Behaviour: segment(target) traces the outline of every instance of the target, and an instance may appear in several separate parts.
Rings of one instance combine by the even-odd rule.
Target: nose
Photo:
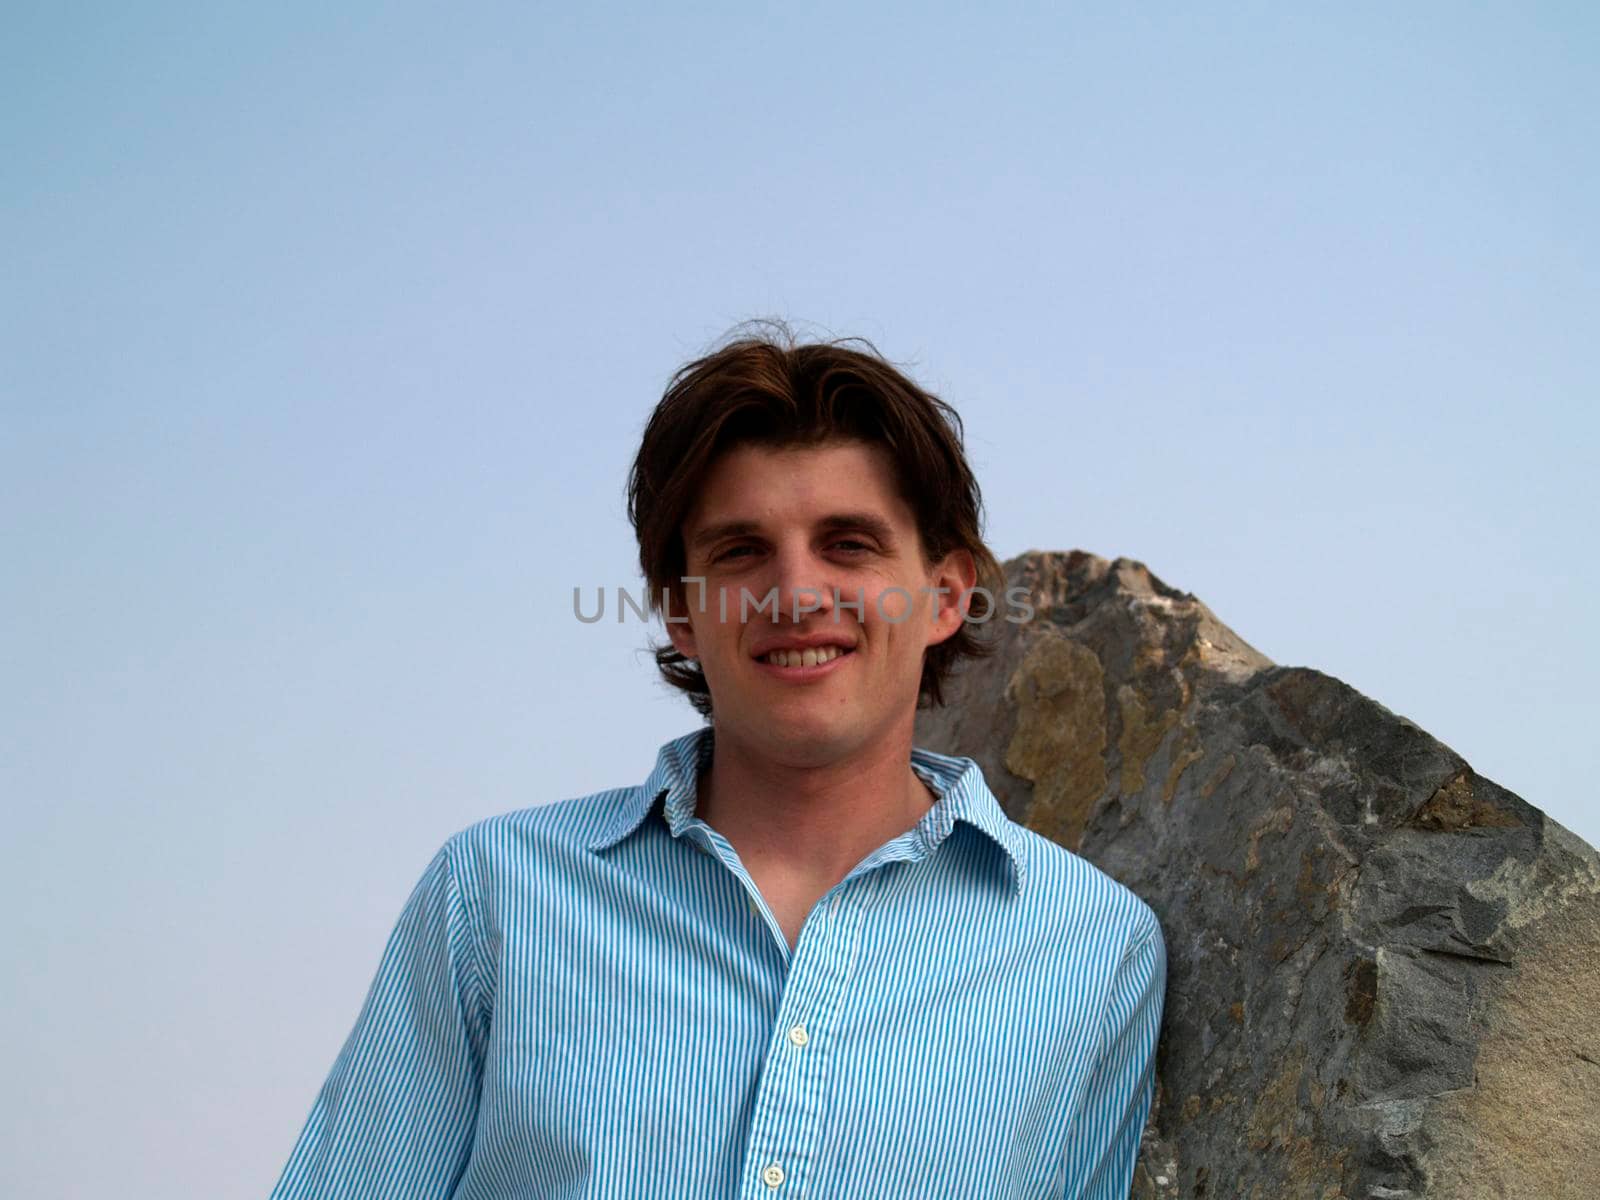
[[[835,603],[834,590],[836,582],[829,568],[830,564],[812,552],[808,545],[781,548],[774,557],[772,586],[778,590],[779,622],[800,624],[828,619],[833,612]]]

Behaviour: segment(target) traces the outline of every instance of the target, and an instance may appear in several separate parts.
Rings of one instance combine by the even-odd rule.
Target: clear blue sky
[[[643,626],[574,622],[571,587],[635,582],[621,482],[641,424],[671,370],[742,318],[774,314],[874,340],[964,413],[998,552],[1075,548],[1141,559],[1279,662],[1323,668],[1412,719],[1592,842],[1600,840],[1592,777],[1600,645],[1593,619],[1600,291],[1600,22],[1589,4],[1082,7],[821,4],[781,6],[16,5],[0,17],[0,780],[9,831],[0,896],[8,914],[0,1193],[31,1196],[256,1197],[268,1190],[353,1018],[400,903],[442,839],[479,816],[642,778],[657,744],[695,719],[653,683]]]

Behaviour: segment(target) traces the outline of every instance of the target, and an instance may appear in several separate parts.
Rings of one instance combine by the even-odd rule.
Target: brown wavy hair
[[[761,322],[739,327],[721,347],[683,366],[672,378],[646,426],[627,486],[627,511],[638,541],[640,565],[649,588],[651,609],[660,613],[663,594],[683,611],[686,560],[681,528],[713,463],[734,446],[750,443],[773,447],[809,446],[842,438],[883,446],[895,464],[898,489],[915,514],[925,561],[938,562],[954,550],[968,550],[977,568],[976,584],[997,596],[1004,577],[981,536],[982,494],[964,455],[962,419],[949,404],[917,385],[862,338],[802,344],[782,322]],[[966,620],[954,635],[926,650],[918,699],[923,706],[943,703],[942,684],[957,661],[989,652],[978,626]],[[652,649],[665,682],[685,692],[700,714],[711,716],[711,695],[700,666],[666,643]]]

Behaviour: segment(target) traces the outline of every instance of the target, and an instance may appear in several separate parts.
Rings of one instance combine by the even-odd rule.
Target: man
[[[1147,906],[1080,858],[1007,820],[974,762],[913,750],[913,717],[961,656],[981,652],[981,585],[994,597],[999,571],[979,534],[980,492],[964,459],[956,414],[870,351],[845,344],[799,345],[759,336],[736,341],[679,371],[649,423],[630,478],[629,505],[647,581],[672,643],[656,652],[663,675],[709,717],[707,728],[666,745],[644,784],[490,818],[448,840],[407,902],[357,1024],[320,1093],[275,1197],[741,1197],[750,1200],[999,1197],[1126,1197],[1149,1101],[1166,963],[1159,929]]]

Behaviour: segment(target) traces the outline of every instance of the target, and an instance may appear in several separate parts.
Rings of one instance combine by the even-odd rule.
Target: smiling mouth
[[[853,651],[836,645],[802,650],[775,650],[757,660],[773,666],[790,668],[815,666],[824,664]]]

